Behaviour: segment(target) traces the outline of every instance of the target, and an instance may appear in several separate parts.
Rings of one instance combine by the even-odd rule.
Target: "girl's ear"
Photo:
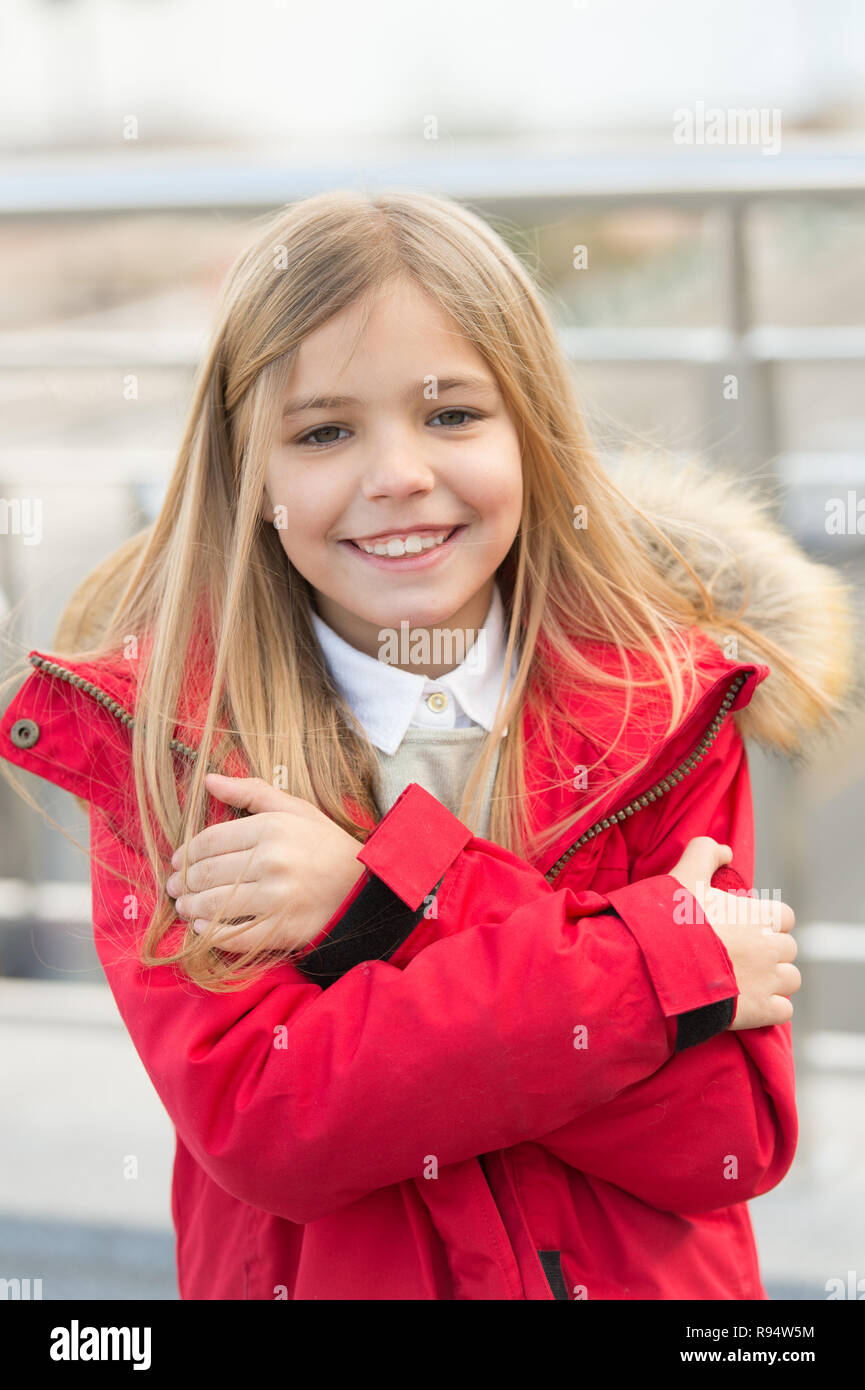
[[[263,492],[260,511],[263,519],[268,522],[273,523],[275,517],[274,510],[269,498],[266,487]]]

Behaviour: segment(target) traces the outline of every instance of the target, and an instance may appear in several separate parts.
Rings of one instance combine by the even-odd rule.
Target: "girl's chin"
[[[378,634],[386,628],[388,636],[423,629],[459,629],[467,626],[463,621],[454,622],[454,615],[464,612],[473,599],[473,593],[452,585],[435,593],[426,592],[415,595],[382,592],[379,586],[363,586],[359,584],[351,590],[330,595],[328,603],[321,615],[330,626],[336,627],[337,621],[335,613],[333,622],[327,615],[327,609],[336,606],[342,620],[340,627],[351,628],[366,624],[369,630],[369,638],[377,645],[380,640]],[[402,624],[408,624],[408,628],[403,630]]]

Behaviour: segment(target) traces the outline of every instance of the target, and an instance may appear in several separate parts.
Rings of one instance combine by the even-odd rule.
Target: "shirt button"
[[[40,727],[33,719],[23,718],[14,722],[10,730],[10,737],[13,744],[18,748],[29,749],[37,742],[40,736]]]
[[[447,706],[447,696],[441,692],[434,692],[426,697],[426,702],[431,711],[438,713],[443,711]]]

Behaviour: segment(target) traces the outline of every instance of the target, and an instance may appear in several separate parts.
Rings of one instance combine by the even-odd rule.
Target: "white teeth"
[[[369,554],[384,555],[395,557],[411,554],[417,554],[442,544],[450,533],[444,532],[434,536],[412,533],[403,538],[395,537],[389,538],[386,542],[368,543],[357,541],[357,545]]]

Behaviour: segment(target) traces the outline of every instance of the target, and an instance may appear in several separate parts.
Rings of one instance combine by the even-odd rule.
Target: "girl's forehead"
[[[434,400],[456,391],[471,392],[479,405],[497,406],[501,396],[496,374],[459,325],[427,294],[410,282],[386,285],[357,300],[312,331],[299,345],[282,393],[282,418],[289,423],[312,411],[359,409],[382,402],[414,405],[420,400]]]
[[[360,359],[363,366],[370,365],[369,359],[357,351],[362,343],[378,352],[398,343],[400,351],[433,352],[449,344],[452,354],[473,356],[476,350],[466,339],[460,327],[432,297],[410,282],[394,286],[383,286],[340,310],[312,331],[302,340],[295,361],[298,366],[313,358],[334,373],[346,362]]]

